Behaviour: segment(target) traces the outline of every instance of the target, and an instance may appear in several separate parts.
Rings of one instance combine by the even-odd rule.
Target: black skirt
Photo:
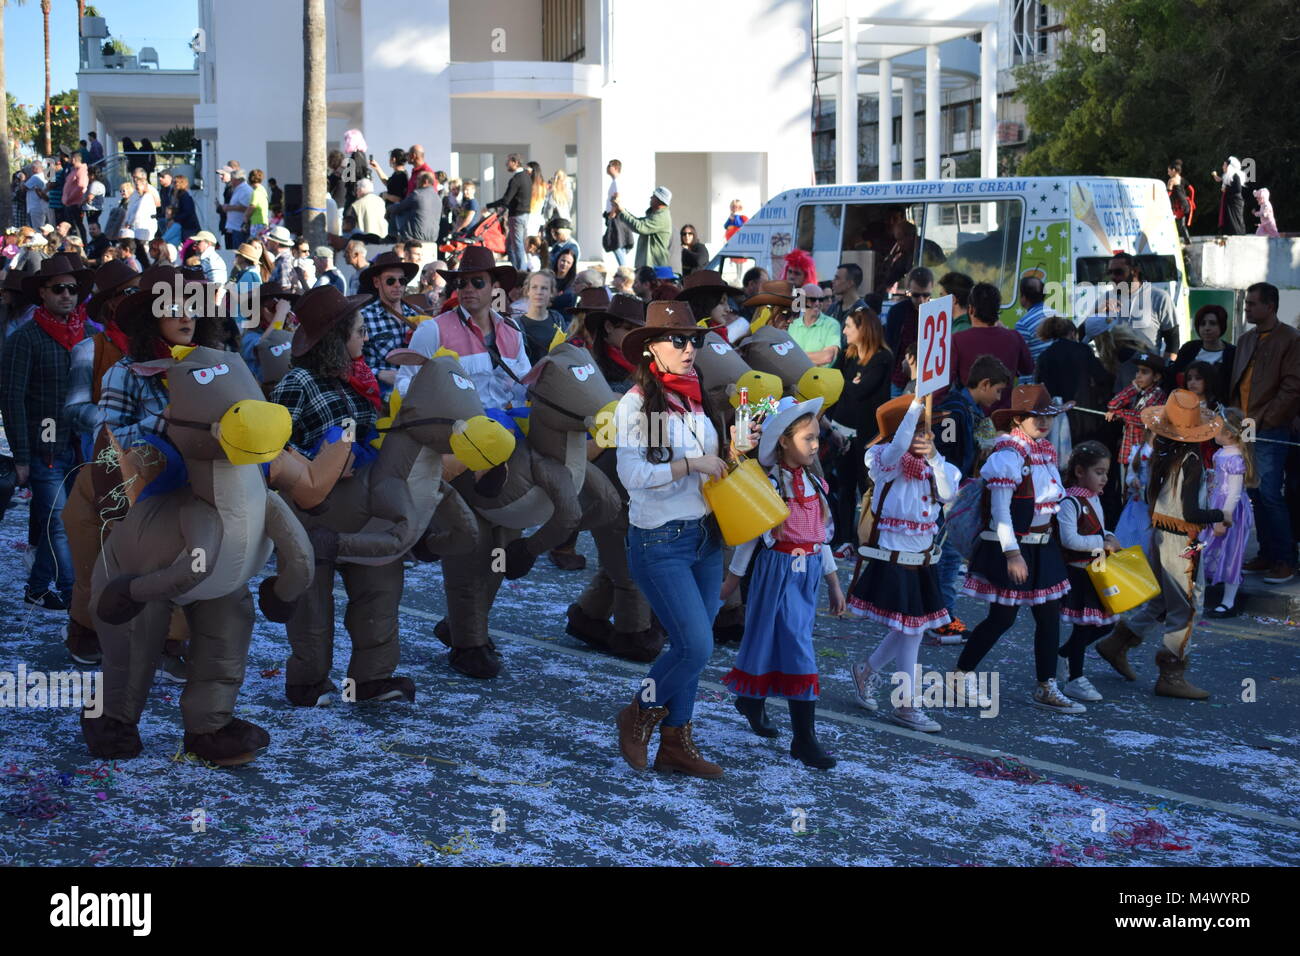
[[[1066,566],[1054,525],[1051,537],[1046,543],[1035,545],[1022,544],[1020,552],[1027,565],[1028,574],[1024,584],[1014,584],[1008,575],[1007,560],[999,542],[980,538],[972,554],[963,590],[965,594],[988,602],[1011,606],[1027,606],[1041,604],[1062,598],[1070,589]]]
[[[847,602],[849,609],[856,615],[913,636],[947,624],[951,619],[940,592],[935,565],[905,566],[882,560],[870,560],[853,586]]]
[[[1076,625],[1105,626],[1111,625],[1118,620],[1118,615],[1113,615],[1104,608],[1086,569],[1067,565],[1067,573],[1070,586],[1069,592],[1062,598],[1061,609],[1062,620]]]

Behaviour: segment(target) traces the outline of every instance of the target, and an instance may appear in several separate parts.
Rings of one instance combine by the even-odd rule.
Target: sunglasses
[[[384,278],[383,281],[384,285],[389,286],[405,285],[406,284],[403,278],[399,277],[390,276]]]
[[[451,288],[458,289],[462,289],[471,286],[476,289],[482,290],[488,286],[489,280],[480,276],[477,276],[469,279],[455,279],[449,280],[448,284]]]
[[[825,301],[827,297],[821,296],[805,296],[805,301],[819,303]]]
[[[675,334],[667,337],[666,341],[670,342],[675,349],[683,351],[688,343],[698,351],[704,343],[706,333],[701,332],[692,334]]]
[[[78,288],[76,284],[58,283],[45,287],[56,294],[76,295]]]
[[[915,301],[929,301],[932,297],[931,293],[909,292],[908,297]]]
[[[1116,269],[1108,269],[1107,274],[1112,277],[1123,278],[1128,275],[1128,269],[1118,268]]]

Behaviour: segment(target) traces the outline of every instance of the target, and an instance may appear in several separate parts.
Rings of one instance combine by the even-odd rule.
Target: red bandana
[[[1097,497],[1097,492],[1078,486],[1071,486],[1065,490],[1067,495],[1078,498],[1092,498]]]
[[[608,358],[618,366],[630,374],[635,371],[635,367],[626,358],[621,349],[606,343],[604,347]]]
[[[53,340],[70,352],[75,345],[83,339],[86,316],[84,306],[79,305],[67,316],[66,320],[60,320],[43,307],[38,307],[33,315],[34,320]]]
[[[1026,446],[1029,453],[1056,459],[1056,451],[1049,439],[1045,438],[1036,440],[1032,439],[1018,427],[1010,433]]]
[[[124,355],[129,354],[129,343],[126,335],[116,323],[115,321],[110,320],[104,325],[104,333],[108,340]]]
[[[657,362],[651,362],[649,367],[652,374],[661,384],[668,391],[684,398],[691,407],[702,404],[702,395],[700,381],[697,372],[693,370],[687,375],[679,375],[661,371]]]
[[[347,380],[347,384],[360,395],[365,398],[374,406],[377,411],[381,410],[382,404],[379,385],[373,372],[362,357],[358,357],[353,361]]]
[[[910,451],[903,455],[900,463],[901,471],[906,478],[918,480],[928,480],[934,472],[925,460]]]

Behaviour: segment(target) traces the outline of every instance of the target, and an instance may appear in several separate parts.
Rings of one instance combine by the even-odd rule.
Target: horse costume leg
[[[493,563],[493,551],[497,544],[495,529],[481,518],[477,518],[478,545],[473,554],[462,559],[444,564],[443,573],[447,607],[448,634],[445,643],[454,649],[466,649],[491,644],[487,632],[487,616],[491,600],[484,597],[486,581]]]
[[[62,512],[62,518],[73,562],[75,578],[69,615],[75,625],[94,631],[90,608],[91,585],[95,561],[101,550],[101,525],[93,497],[91,468],[85,467],[79,471]],[[103,529],[106,533],[111,524]]]
[[[190,635],[188,680],[180,702],[184,727],[187,734],[212,734],[231,724],[235,704],[244,679],[254,620],[253,602],[250,590],[245,586],[224,597],[195,602],[183,608]]]
[[[328,682],[333,659],[334,623],[334,592],[335,566],[330,564],[318,565],[311,584],[298,602],[293,614],[286,626],[288,640],[292,651],[286,666],[286,692],[293,701],[293,694],[289,689],[294,687],[311,688]],[[309,703],[315,705],[317,699],[313,698]]]
[[[400,648],[398,626],[398,610],[404,586],[404,562],[400,559],[378,566],[345,564],[340,567],[349,599],[344,621],[352,643],[352,652],[347,674],[357,685],[392,677],[400,661]]]

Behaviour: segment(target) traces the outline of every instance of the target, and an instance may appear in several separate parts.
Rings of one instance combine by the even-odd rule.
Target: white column
[[[836,183],[853,183],[859,180],[858,153],[858,77],[857,34],[855,19],[846,15],[841,22],[841,59],[836,114]]]
[[[997,28],[995,23],[989,23],[982,29],[980,74],[981,88],[981,155],[982,175],[986,178],[996,178],[998,174],[996,147],[997,123]]]
[[[878,142],[878,164],[879,168],[878,181],[883,182],[891,181],[892,174],[892,65],[890,60],[882,58],[878,61],[879,77]]]
[[[926,47],[925,114],[925,179],[933,180],[940,178],[941,132],[940,56],[938,45],[931,44]]]
[[[616,157],[603,155],[602,126],[603,102],[598,99],[589,100],[586,109],[576,117],[577,147],[577,220],[575,224],[575,235],[587,259],[598,259],[608,255],[607,265],[615,265],[612,255],[603,253],[601,245],[604,228],[603,215],[609,181],[604,172],[607,161]]]
[[[901,80],[901,135],[900,154],[902,171],[900,178],[905,181],[915,179],[915,163],[914,148],[915,140],[914,117],[915,91],[913,78],[906,77]]]

